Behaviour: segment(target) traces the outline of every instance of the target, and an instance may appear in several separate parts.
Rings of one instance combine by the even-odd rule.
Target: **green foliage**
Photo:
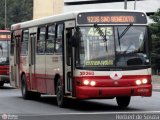
[[[152,34],[152,41],[153,51],[151,51],[155,54],[160,54],[160,8],[156,11],[158,12],[153,13],[155,14],[149,17],[152,19],[153,19],[154,23],[153,22],[150,26]]]
[[[6,6],[7,10],[6,14],[7,18],[6,22],[7,24],[7,28],[10,28],[11,24],[17,23],[19,22],[23,22],[29,20],[31,20],[33,15],[33,0],[6,0]],[[5,27],[5,0],[0,0],[0,9],[1,7],[0,14],[0,29],[4,29]]]
[[[5,19],[3,18],[5,18],[4,13],[5,13],[5,9],[4,8],[5,4],[4,0],[1,0],[0,3],[0,9],[1,7],[0,14],[0,29],[4,29],[5,25],[4,24]]]
[[[158,22],[156,23],[160,24],[160,8],[156,11],[158,12],[153,13],[155,14],[150,17],[155,21],[153,22]]]
[[[150,24],[150,27],[152,35],[152,67],[153,65],[152,73],[155,74],[160,74],[160,8],[156,11],[158,12],[153,13],[155,14],[149,17],[152,19],[153,19],[154,23]]]

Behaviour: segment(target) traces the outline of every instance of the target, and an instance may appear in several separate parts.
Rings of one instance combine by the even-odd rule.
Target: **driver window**
[[[63,28],[64,30],[63,24],[59,24],[57,27],[57,35],[55,47],[55,52],[61,54],[62,54],[62,46],[63,32],[64,31]]]
[[[46,53],[49,54],[53,54],[54,53],[54,49],[55,35],[55,25],[52,25],[48,26],[47,38],[48,37],[46,41]]]
[[[45,40],[46,36],[45,38],[46,34],[46,28],[44,27],[40,27],[38,30],[38,34],[37,47],[37,53],[40,54],[44,54],[45,52]]]
[[[140,51],[143,51],[144,47],[144,35],[142,31],[139,36],[139,47],[138,47]]]

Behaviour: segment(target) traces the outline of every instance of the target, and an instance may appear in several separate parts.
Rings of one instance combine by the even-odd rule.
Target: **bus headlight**
[[[95,86],[96,84],[96,82],[95,81],[91,81],[90,84],[91,86]]]
[[[89,85],[89,81],[88,80],[84,80],[83,83],[85,85]]]
[[[143,79],[142,82],[144,84],[145,84],[149,81],[147,79]]]
[[[140,80],[136,80],[136,84],[139,85],[142,83]]]

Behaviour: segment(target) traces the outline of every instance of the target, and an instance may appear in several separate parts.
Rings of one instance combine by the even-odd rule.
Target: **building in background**
[[[39,18],[47,16],[54,15],[65,12],[75,11],[91,9],[124,9],[125,2],[124,1],[126,0],[44,0],[33,0],[34,2],[33,15],[33,19]],[[135,10],[140,10],[145,12],[149,14],[148,15],[152,14],[152,13],[157,11],[158,8],[160,8],[160,3],[159,5],[160,0],[127,0],[127,9],[132,10],[137,9]]]
[[[79,10],[96,9],[124,9],[125,7],[125,0],[64,0],[64,10],[63,12],[75,11]],[[147,13],[147,15],[150,15],[157,11],[158,8],[160,8],[160,0],[126,0],[127,2],[127,9],[130,10],[138,10],[143,11]],[[152,23],[152,20],[148,19],[150,23],[151,21]]]
[[[124,0],[45,0],[47,1],[41,0],[33,0],[34,4],[33,11],[33,19],[35,19],[47,16],[59,14],[65,12],[75,11],[91,9],[124,9]],[[158,8],[160,8],[159,0],[127,0],[127,9],[132,10],[137,9],[135,10],[140,10],[145,12],[149,15],[156,11],[157,11]],[[149,22],[152,22],[150,19]]]
[[[34,5],[33,10],[33,19],[41,18],[47,16],[49,16],[61,13],[63,12],[64,2],[64,0],[33,0],[34,3],[32,4]]]
[[[64,8],[64,12],[69,11],[79,10],[84,9],[82,10],[89,9],[124,9],[124,5],[125,1],[124,3],[125,0],[64,0],[64,4],[65,4]],[[158,8],[160,8],[160,0],[127,0],[127,9],[132,10],[136,9],[137,10],[141,10],[147,12],[153,12],[157,11]]]

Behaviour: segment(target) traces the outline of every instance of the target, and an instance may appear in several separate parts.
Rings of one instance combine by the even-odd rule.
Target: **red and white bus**
[[[0,30],[0,86],[2,86],[5,84],[3,83],[8,83],[10,82],[9,77],[9,55],[10,39],[11,39],[10,36],[10,31],[8,30]]]
[[[92,10],[93,11],[85,11],[62,14],[15,24],[11,26],[12,33],[10,58],[11,82],[13,86],[21,87],[22,94],[23,98],[28,99],[41,96],[39,94],[47,94],[56,95],[58,106],[63,107],[65,104],[67,98],[79,99],[110,98],[115,98],[119,106],[126,107],[129,105],[131,96],[139,96],[148,97],[152,95],[151,74],[151,68],[150,51],[151,41],[145,13],[137,11],[116,11],[100,10],[96,11]],[[127,39],[126,43],[127,47],[123,48],[122,42]],[[130,49],[130,43],[135,46]]]

